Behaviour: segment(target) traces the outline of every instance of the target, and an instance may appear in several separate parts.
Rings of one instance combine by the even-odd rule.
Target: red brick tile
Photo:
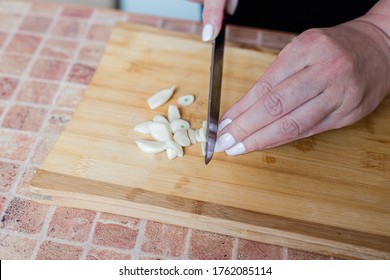
[[[211,259],[220,260],[227,259],[231,259],[232,255],[233,241],[232,237],[222,235],[214,233],[205,232],[196,230],[193,230],[190,242],[190,246],[188,255],[189,259],[201,259],[206,260]]]
[[[6,202],[7,202],[7,198],[4,196],[0,194],[0,213],[2,212]]]
[[[34,36],[30,35],[19,34],[15,34],[5,51],[16,52],[23,54],[33,54],[37,49],[37,48],[41,41],[41,37]]]
[[[64,59],[68,59],[73,57],[78,45],[78,43],[77,42],[69,41],[58,39],[49,39],[46,43],[42,49],[41,54],[41,55],[58,58]]]
[[[6,105],[1,103],[0,101],[0,119],[5,109]]]
[[[95,72],[96,68],[96,66],[87,65],[85,64],[77,63],[73,65],[71,70],[68,76],[67,81],[74,83],[83,84],[88,85],[91,80]]]
[[[246,240],[240,239],[239,242],[237,254],[237,259],[244,260],[260,260],[264,259],[273,260],[278,260],[282,259],[282,247],[279,246],[262,243]]]
[[[113,221],[115,221],[127,226],[129,226],[132,228],[137,228],[139,225],[140,219],[136,218],[119,215],[108,213],[101,213],[100,218],[100,220]]]
[[[31,147],[35,140],[35,137],[27,135],[23,133],[11,131],[5,131],[0,129],[0,157],[13,160],[18,160],[22,161],[26,159]]]
[[[93,211],[81,209],[76,209],[64,207],[61,207],[56,209],[54,213],[48,229],[47,236],[55,238],[64,239],[77,242],[84,242],[88,239],[96,213]]]
[[[128,15],[128,22],[133,23],[141,24],[150,26],[155,27],[159,27],[162,23],[162,18],[157,16],[147,15],[133,13]]]
[[[19,14],[23,14],[29,11],[31,4],[29,1],[0,1],[0,10],[11,13]]]
[[[71,109],[75,109],[81,101],[84,95],[85,90],[86,89],[79,86],[73,85],[66,85],[65,87],[60,90],[59,96],[57,100],[57,106],[66,107]]]
[[[185,240],[188,232],[187,228],[171,225],[164,224],[156,222],[149,221],[147,224],[145,234],[141,248],[143,252],[153,253],[159,255],[170,256],[177,257],[182,255],[184,251]]]
[[[58,109],[56,109],[51,112],[50,113],[50,117],[48,121],[45,125],[43,129],[43,132],[60,134],[69,122],[72,116],[72,112],[67,111]]]
[[[59,87],[57,84],[42,82],[28,80],[23,83],[18,92],[17,100],[20,101],[46,105],[51,104],[52,100]]]
[[[95,12],[94,19],[99,22],[109,25],[114,25],[118,22],[124,22],[126,21],[128,17],[128,13],[126,12],[119,11],[115,10],[103,9],[97,9],[99,10],[95,10]]]
[[[88,43],[82,47],[80,51],[77,59],[79,60],[77,61],[84,61],[99,62],[104,52],[105,46],[103,45],[91,43]]]
[[[29,238],[12,235],[4,234],[0,234],[0,260],[31,260],[36,243],[37,241]]]
[[[112,29],[113,27],[112,26],[98,23],[94,23],[96,24],[92,24],[87,33],[86,38],[90,40],[105,42],[107,42],[111,34]]]
[[[52,21],[52,19],[47,17],[37,16],[26,16],[26,17],[19,28],[21,30],[33,32],[43,33],[47,32],[48,29]]]
[[[303,251],[295,249],[288,249],[288,259],[291,260],[329,260],[330,258],[329,256],[308,252]]]
[[[6,12],[0,12],[0,19],[1,17],[0,24],[0,30],[9,31],[13,29],[16,29],[20,23],[22,16]]]
[[[41,229],[46,217],[49,207],[49,206],[36,203],[32,201],[19,198],[14,198],[9,204],[1,221],[1,228],[13,230],[33,234],[38,233]]]
[[[58,10],[60,5],[57,3],[50,2],[46,1],[33,1],[31,6],[30,11],[32,14],[37,14],[44,15],[52,17],[57,11]]]
[[[83,249],[82,247],[75,246],[59,243],[51,241],[46,241],[41,244],[36,259],[39,260],[76,260],[80,259],[81,255],[82,255]]]
[[[46,79],[51,80],[62,80],[63,77],[66,71],[68,64],[67,62],[54,60],[40,59],[38,59],[35,63],[31,71],[30,76],[31,77]]]
[[[89,8],[79,7],[72,7],[68,6],[70,7],[64,7],[64,8],[61,14],[63,16],[74,17],[78,18],[87,19],[92,15],[93,9]]]
[[[131,255],[129,254],[123,254],[108,250],[103,250],[94,248],[89,251],[87,256],[86,257],[87,260],[131,260]]]
[[[68,19],[70,20],[58,20],[52,32],[53,35],[69,38],[76,38],[74,39],[80,38],[84,34],[86,27],[86,22],[76,21],[72,19]]]
[[[195,22],[193,21],[176,19],[172,20],[168,19],[164,19],[161,27],[164,29],[171,30],[179,32],[194,34],[198,34],[198,25],[201,25],[201,23]],[[199,31],[199,35],[201,34]]]
[[[131,228],[119,225],[113,224],[105,224],[99,222],[96,227],[93,240],[93,244],[112,247],[124,249],[131,249],[134,247],[138,233],[138,230],[131,229]]]
[[[252,28],[247,28],[235,26],[229,26],[227,30],[226,38],[227,40],[232,42],[245,44],[253,46],[255,46],[257,38],[258,29]]]
[[[2,47],[4,43],[8,36],[8,33],[4,32],[0,32],[0,48]]]
[[[8,192],[13,184],[15,183],[16,179],[17,176],[20,170],[20,166],[17,164],[4,162],[0,161],[0,192]]]
[[[16,75],[20,76],[25,70],[31,58],[14,54],[5,54],[1,56],[0,57],[0,73],[2,73]]]
[[[37,146],[34,151],[32,158],[30,160],[30,165],[35,166],[39,166],[43,161],[46,157],[51,149],[54,145],[58,137],[58,135],[44,135],[46,136],[41,136],[38,141]]]
[[[20,130],[35,131],[39,131],[41,127],[47,112],[45,108],[37,108],[26,106],[18,105],[14,105],[8,112],[3,122],[2,127]]]
[[[0,77],[0,99],[6,100],[10,99],[14,92],[17,86],[18,82],[18,80],[13,78],[4,77]]]

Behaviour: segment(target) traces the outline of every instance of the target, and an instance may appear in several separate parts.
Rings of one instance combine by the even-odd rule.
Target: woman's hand
[[[372,23],[361,18],[332,28],[314,29],[308,30],[295,38],[293,42],[286,46],[262,76],[243,98],[233,105],[221,118],[220,129],[216,146],[216,152],[226,151],[228,155],[236,155],[277,146],[318,133],[352,124],[371,113],[379,104],[390,90],[390,39],[388,35]],[[215,7],[205,12],[208,20],[221,13],[220,8],[224,1],[208,1],[219,2],[219,8]],[[221,17],[216,17],[213,23],[216,27]]]

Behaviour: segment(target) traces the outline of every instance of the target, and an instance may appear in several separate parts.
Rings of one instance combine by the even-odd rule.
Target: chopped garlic
[[[155,140],[160,141],[166,141],[172,138],[171,131],[169,125],[165,123],[156,122],[152,122],[149,126],[150,134]]]
[[[181,119],[174,119],[170,124],[172,132],[175,133],[180,130],[188,130],[190,127],[190,125],[188,121]]]
[[[194,101],[194,99],[195,99],[193,95],[184,95],[186,96],[181,96],[177,99],[177,103],[182,106],[187,106],[191,105]]]
[[[177,106],[175,105],[169,105],[168,110],[168,118],[169,122],[171,122],[176,119],[180,119],[181,117],[180,112]]]
[[[164,142],[153,141],[149,140],[137,140],[135,141],[137,145],[143,152],[148,153],[158,153],[164,151],[166,148],[166,146]]]
[[[134,127],[134,131],[145,134],[150,134],[149,125],[150,123],[151,125],[152,121],[146,121],[144,122],[143,122],[139,124]]]
[[[191,142],[188,136],[187,130],[180,130],[175,133],[173,138],[177,143],[183,147],[185,147],[190,146]]]
[[[172,86],[171,88],[164,89],[157,92],[150,97],[148,98],[147,102],[151,109],[155,109],[161,106],[167,102],[171,97],[173,94],[175,90],[176,86]]]

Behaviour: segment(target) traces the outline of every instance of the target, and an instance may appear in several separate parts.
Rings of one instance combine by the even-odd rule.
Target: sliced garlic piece
[[[170,124],[172,132],[175,133],[180,130],[186,130],[190,128],[190,125],[188,121],[181,119],[174,119]]]
[[[195,135],[195,130],[191,128],[190,127],[187,131],[189,139],[190,139],[191,144],[196,144],[197,140],[196,142]]]
[[[171,122],[176,119],[180,119],[181,117],[180,112],[177,106],[175,105],[169,105],[168,110],[168,120]]]
[[[187,106],[191,105],[194,101],[194,99],[195,99],[193,95],[184,95],[186,96],[181,96],[177,99],[177,103],[182,106]]]
[[[160,141],[166,141],[170,139],[172,137],[169,125],[165,123],[156,122],[152,122],[149,126],[150,134],[155,140]]]
[[[150,123],[151,125],[152,121],[144,121],[146,122],[139,123],[139,124],[135,126],[133,130],[140,133],[146,134],[150,134],[149,125]]]
[[[207,141],[206,134],[206,129],[205,127],[201,127],[198,131],[200,140],[200,142],[205,142]]]
[[[207,121],[203,121],[202,123],[202,127],[208,128],[207,127]]]
[[[187,130],[179,130],[174,134],[173,138],[177,143],[183,147],[185,147],[190,146],[191,142],[188,136]]]
[[[153,118],[153,122],[158,122],[165,123],[169,125],[169,121],[162,115],[155,115]]]
[[[199,129],[195,129],[195,133],[193,134],[195,134],[195,138],[196,142],[201,142],[201,139],[199,135]]]
[[[166,148],[169,149],[167,148],[171,149],[175,149],[177,151],[177,155],[180,157],[183,157],[184,153],[183,148],[175,141],[171,139],[166,141],[165,142]]]
[[[178,153],[176,149],[172,148],[166,148],[166,153],[169,160],[171,160],[177,157],[178,155]]]
[[[204,156],[206,155],[206,143],[208,142],[201,142],[201,148],[203,157]]]
[[[166,146],[164,142],[161,142],[149,140],[137,140],[135,141],[137,145],[143,152],[148,153],[158,153],[164,151],[166,148]]]
[[[172,86],[172,87],[161,90],[157,92],[148,98],[147,102],[151,109],[155,109],[161,106],[167,102],[171,97],[173,94],[175,90],[176,86]]]

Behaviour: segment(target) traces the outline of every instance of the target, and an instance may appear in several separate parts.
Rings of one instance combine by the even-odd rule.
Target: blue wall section
[[[183,19],[195,20],[200,21],[202,12],[202,5],[197,3],[190,2],[185,0],[120,0],[120,8],[123,10],[136,13],[154,15]]]

